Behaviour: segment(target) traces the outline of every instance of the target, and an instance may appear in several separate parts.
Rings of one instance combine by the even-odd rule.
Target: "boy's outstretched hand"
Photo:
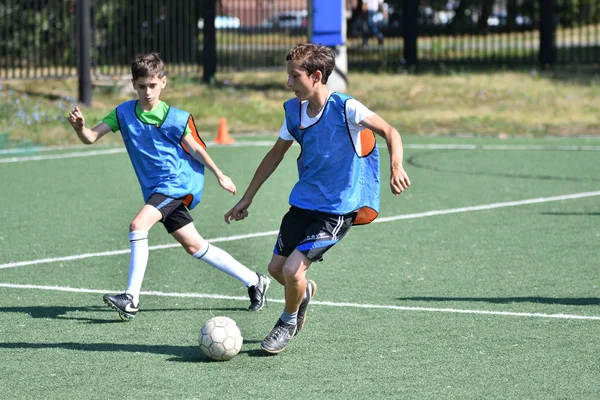
[[[232,180],[227,176],[223,175],[218,178],[218,181],[221,187],[231,193],[235,195],[236,193],[236,187]]]
[[[79,107],[75,107],[70,113],[68,117],[69,122],[76,131],[81,131],[85,125],[85,119]]]
[[[250,206],[250,202],[246,201],[247,200],[242,199],[229,211],[224,215],[224,219],[227,224],[234,220],[237,221],[244,219],[248,216],[248,207]]]

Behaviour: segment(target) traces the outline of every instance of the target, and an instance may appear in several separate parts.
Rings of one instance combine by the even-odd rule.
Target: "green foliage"
[[[25,147],[40,144],[40,133],[42,138],[48,127],[57,126],[64,126],[66,116],[71,108],[76,105],[77,99],[67,95],[57,98],[50,103],[42,96],[11,88],[7,88],[0,80],[0,148]]]
[[[91,55],[96,65],[127,65],[133,55],[139,52],[156,51],[161,53],[165,61],[177,63],[181,62],[196,63],[198,29],[197,22],[202,12],[202,5],[195,1],[167,0],[155,0],[150,4],[144,1],[105,0],[107,1],[91,1],[93,31]],[[75,45],[77,32],[76,25],[76,2],[72,0],[48,0],[30,1],[6,0],[0,4],[0,53],[8,56],[0,58],[0,67],[76,67]],[[171,51],[176,47],[178,51]]]
[[[135,2],[116,0],[110,0],[96,3],[97,7],[95,18],[95,56],[98,65],[127,65],[135,54],[142,52],[158,51],[166,63],[179,63],[186,62],[194,64],[198,45],[198,31],[197,22],[201,13],[202,5],[195,1],[167,0],[154,0],[150,6],[145,2]]]
[[[8,56],[0,58],[0,67],[26,66],[35,65],[39,67],[52,66],[75,66],[74,46],[75,28],[75,9],[73,0],[57,0],[35,1],[6,0],[0,4],[0,31],[2,35],[0,39],[0,53]]]
[[[559,25],[565,27],[574,27],[597,22],[600,15],[600,9],[596,0],[556,0],[556,5]]]

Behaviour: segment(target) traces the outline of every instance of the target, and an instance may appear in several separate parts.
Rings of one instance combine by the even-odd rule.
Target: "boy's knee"
[[[140,231],[147,230],[139,221],[135,220],[134,220],[130,223],[129,228],[129,232]]]
[[[208,243],[202,240],[193,240],[191,241],[185,241],[181,243],[186,252],[191,255],[195,255],[197,253],[201,250],[206,250]]]
[[[140,216],[136,216],[132,221],[129,226],[129,228],[130,232],[137,231],[150,231],[150,230],[154,224],[155,223],[146,217]]]
[[[298,265],[287,263],[283,266],[282,273],[286,281],[298,281],[302,279],[303,275]]]
[[[198,246],[184,245],[183,246],[183,247],[188,254],[193,255],[197,253],[200,249]]]
[[[281,274],[282,272],[282,265],[280,265],[277,263],[270,262],[268,266],[268,272],[269,272],[271,276],[277,276]]]

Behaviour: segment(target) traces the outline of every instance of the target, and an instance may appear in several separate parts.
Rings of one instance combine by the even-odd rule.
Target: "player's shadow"
[[[417,301],[440,302],[483,302],[499,304],[524,303],[525,302],[543,304],[551,304],[577,306],[589,306],[600,305],[600,298],[595,298],[591,297],[585,298],[557,298],[532,296],[530,297],[402,297],[396,298],[396,300],[405,301]]]
[[[94,352],[119,352],[144,353],[173,356],[173,358],[166,359],[169,361],[182,362],[191,362],[195,363],[202,362],[216,362],[206,357],[197,346],[183,345],[179,346],[173,345],[155,345],[133,344],[97,343],[80,343],[74,342],[42,343],[16,342],[12,343],[0,342],[0,348],[11,349],[59,349]],[[244,344],[258,343],[258,341],[244,340]],[[253,353],[255,350],[244,350],[239,353]]]
[[[94,352],[119,352],[146,353],[175,356],[179,358],[194,359],[201,359],[202,355],[200,349],[192,346],[156,345],[132,344],[98,343],[82,343],[72,342],[50,343],[38,343],[17,342],[13,343],[0,343],[0,348],[15,349],[59,349]]]
[[[118,317],[117,312],[104,305],[100,306],[67,307],[65,306],[32,306],[10,307],[0,307],[0,313],[7,313],[26,314],[34,318],[73,320],[78,320],[94,324],[98,324],[122,322]],[[163,312],[180,311],[184,312],[195,311],[212,311],[227,312],[246,311],[246,308],[240,307],[223,307],[219,308],[209,307],[203,307],[201,308],[171,308],[149,309],[142,309],[139,313]],[[88,312],[98,313],[96,312],[106,313],[107,318],[101,318],[87,317],[81,314]]]
[[[191,362],[195,363],[200,362],[204,362],[208,363],[219,362],[208,358],[199,350],[197,350],[198,355],[197,353],[194,357],[180,356],[168,359],[168,361],[177,362]],[[254,349],[244,350],[243,347],[239,354],[240,355],[246,354],[250,357],[254,357],[269,356],[261,350]],[[244,339],[244,346],[251,344],[257,344],[262,342],[259,340],[250,340]]]
[[[33,318],[55,319],[72,320],[80,320],[91,323],[112,323],[120,321],[113,318],[107,319],[102,319],[80,316],[75,315],[85,312],[108,312],[112,314],[114,312],[105,306],[77,307],[51,306],[22,306],[20,307],[0,307],[0,313],[9,313],[26,314]]]
[[[247,353],[249,357],[272,357],[276,355],[277,354],[272,353],[268,353],[262,350],[256,349],[251,349],[253,350],[248,350],[243,353]]]
[[[247,307],[194,307],[190,308],[168,308],[152,309],[148,309],[142,308],[140,313],[145,312],[154,312],[177,311],[214,311],[235,312],[239,312],[248,311]]]

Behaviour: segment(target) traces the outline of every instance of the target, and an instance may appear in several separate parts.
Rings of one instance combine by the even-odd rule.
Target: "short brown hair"
[[[299,61],[301,67],[307,71],[308,75],[315,73],[318,69],[323,74],[322,83],[327,83],[328,78],[335,68],[335,52],[330,48],[326,46],[308,43],[301,43],[294,46],[286,56],[286,61]]]
[[[152,77],[156,76],[159,78],[163,78],[165,75],[164,68],[164,64],[158,53],[154,52],[150,52],[152,53],[139,54],[135,57],[131,63],[131,70],[132,76],[134,80],[145,77]]]

